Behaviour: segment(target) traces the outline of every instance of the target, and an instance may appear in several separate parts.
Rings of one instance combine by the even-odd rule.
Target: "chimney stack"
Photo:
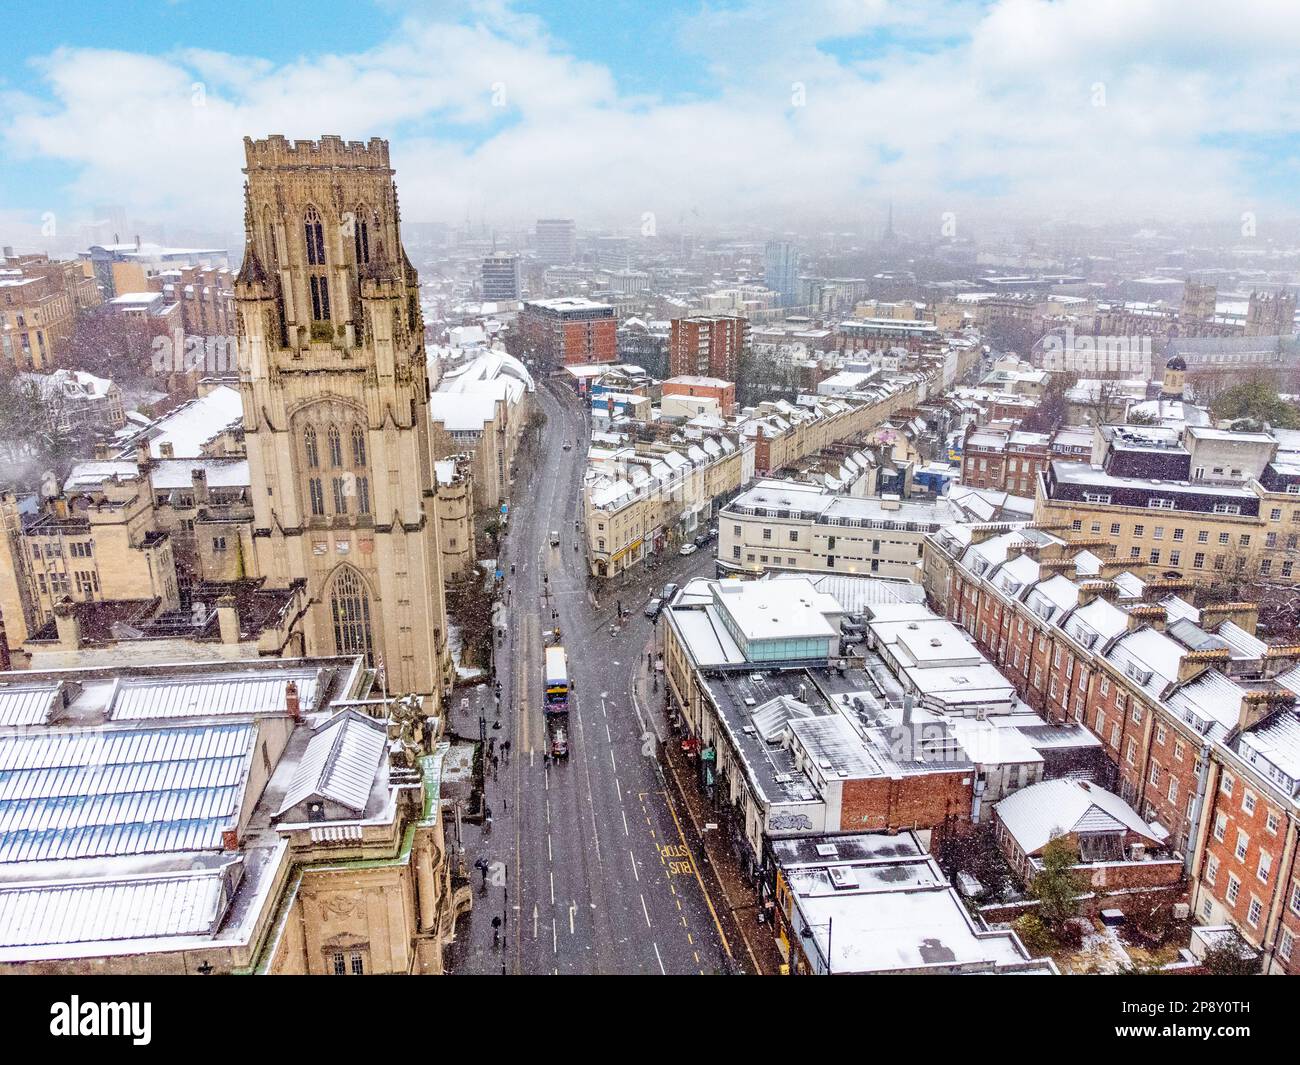
[[[216,610],[220,636],[222,644],[238,644],[241,635],[240,620],[235,597],[231,595],[224,595],[217,599]]]
[[[63,649],[75,651],[81,649],[81,628],[74,604],[70,599],[66,598],[54,606],[54,610],[59,647]]]
[[[301,711],[298,688],[295,681],[291,680],[286,683],[285,697],[286,701],[286,710],[291,717],[296,720],[301,720],[302,716]]]
[[[1294,694],[1284,689],[1247,691],[1243,695],[1239,709],[1238,730],[1244,731],[1253,727],[1280,708],[1293,706],[1295,702]]]
[[[1249,634],[1254,635],[1257,627],[1259,607],[1257,603],[1243,602],[1219,602],[1200,607],[1200,626],[1207,631],[1212,632],[1225,622],[1231,621]]]
[[[1167,613],[1164,607],[1151,604],[1149,605],[1137,605],[1129,608],[1127,616],[1127,626],[1129,631],[1134,631],[1145,624],[1158,631],[1164,632],[1167,619]]]
[[[200,506],[205,505],[209,502],[209,496],[206,470],[200,467],[192,469],[191,474],[193,492],[196,504]]]

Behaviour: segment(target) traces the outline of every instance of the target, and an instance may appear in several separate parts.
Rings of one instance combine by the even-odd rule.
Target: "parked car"
[[[660,612],[663,606],[663,600],[660,598],[652,598],[646,606],[644,610],[644,615],[648,618],[654,619]]]
[[[690,542],[683,544],[679,550],[679,555],[683,556],[687,556],[694,553],[697,549],[696,545]]]
[[[562,450],[567,451],[571,450],[572,445],[569,441],[565,441],[562,446]]]
[[[705,533],[701,533],[694,538],[695,547],[702,548],[709,542],[709,536]]]
[[[664,585],[661,594],[661,598],[664,605],[671,605],[679,587],[676,583],[670,582]]]

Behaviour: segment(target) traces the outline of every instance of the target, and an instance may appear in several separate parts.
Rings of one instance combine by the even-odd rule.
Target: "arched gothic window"
[[[369,223],[370,213],[363,205],[358,205],[355,212],[354,229],[354,245],[357,265],[370,263]]]
[[[331,465],[336,468],[343,466],[343,460],[340,434],[336,426],[332,425],[328,428],[327,436]]]
[[[317,435],[314,427],[308,426],[304,433],[304,445],[307,463],[308,467],[314,469],[319,467],[319,456]]]
[[[323,238],[323,227],[319,214],[314,206],[309,206],[304,215],[304,233],[308,265],[325,266],[325,254]]]
[[[329,284],[325,268],[326,264],[322,222],[318,213],[314,206],[309,206],[304,215],[304,233],[308,265],[317,269],[310,270],[308,281],[313,321],[328,322],[331,318]]]
[[[364,467],[366,463],[366,444],[364,432],[359,425],[354,425],[351,432],[351,441],[353,465],[357,467]]]
[[[363,654],[370,664],[373,650],[369,596],[364,585],[355,570],[345,567],[339,573],[333,583],[330,601],[336,651],[341,654]]]

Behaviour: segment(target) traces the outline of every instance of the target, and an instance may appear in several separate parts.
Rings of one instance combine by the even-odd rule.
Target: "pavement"
[[[548,420],[539,448],[518,473],[500,562],[510,594],[507,633],[496,649],[497,675],[502,687],[499,718],[492,684],[456,690],[451,701],[450,728],[464,738],[478,737],[480,712],[498,758],[495,770],[487,760],[485,801],[491,816],[480,825],[461,820],[460,841],[475,893],[473,910],[461,917],[447,960],[449,971],[466,973],[703,974],[757,971],[758,966],[737,927],[745,912],[728,898],[703,845],[696,822],[664,764],[664,746],[671,739],[660,694],[643,702],[636,680],[645,670],[657,630],[641,612],[653,589],[714,571],[710,551],[666,558],[655,570],[629,575],[612,588],[590,589],[582,540],[574,551],[588,428],[577,400],[542,384],[536,398]],[[559,623],[571,678],[568,758],[555,763],[546,757],[546,726],[542,714],[544,633]],[[552,528],[561,533],[559,548],[548,544]],[[616,625],[618,600],[630,615]]]

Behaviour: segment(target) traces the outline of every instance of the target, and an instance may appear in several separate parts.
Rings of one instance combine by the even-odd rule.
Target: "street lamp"
[[[831,951],[832,945],[833,923],[833,918],[828,917],[825,927],[827,928],[828,935],[827,940],[826,963],[827,974],[832,975],[832,955]],[[823,927],[820,925],[811,926],[806,921],[801,933],[802,938],[810,940],[814,938],[813,927]]]

